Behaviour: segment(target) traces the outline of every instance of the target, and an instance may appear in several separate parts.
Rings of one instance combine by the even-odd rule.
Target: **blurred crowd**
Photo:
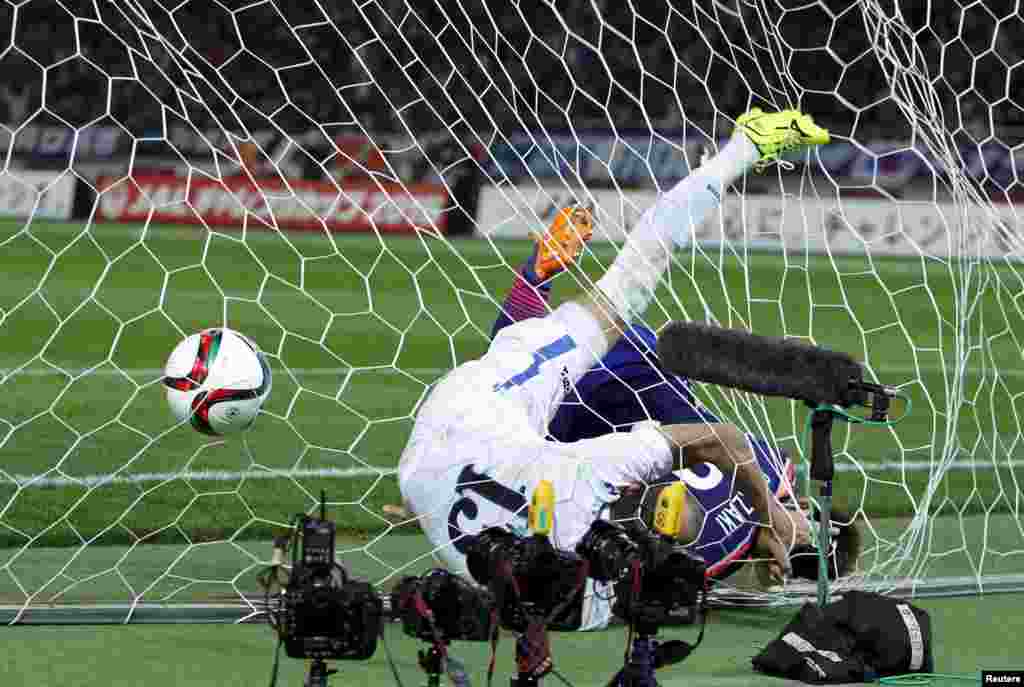
[[[179,118],[202,130],[212,127],[266,129],[271,122],[292,137],[318,127],[328,136],[357,129],[375,133],[407,132],[417,136],[447,130],[451,136],[510,134],[523,129],[697,127],[709,132],[752,105],[800,104],[841,134],[863,141],[908,137],[913,128],[892,97],[892,68],[932,81],[938,100],[915,101],[921,110],[945,117],[946,128],[980,141],[993,136],[1013,146],[1024,140],[1024,25],[1009,2],[976,3],[966,10],[943,3],[869,3],[902,11],[902,30],[888,29],[897,47],[886,60],[871,40],[886,33],[854,0],[820,0],[816,3],[752,3],[733,0],[554,0],[431,2],[400,0],[313,2],[274,0],[265,4],[186,2],[171,14],[154,3],[139,3],[146,16],[120,12],[118,4],[33,0],[7,13],[17,49],[3,56],[4,84],[0,85],[0,120],[15,127],[33,116],[43,123],[64,120],[78,128],[107,113],[136,137],[158,135],[164,125]],[[906,97],[921,99],[912,87]]]

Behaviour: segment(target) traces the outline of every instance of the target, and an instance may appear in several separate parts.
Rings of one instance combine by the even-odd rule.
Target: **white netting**
[[[893,430],[838,430],[838,498],[862,522],[866,545],[855,584],[983,586],[1014,570],[1020,555],[1021,363],[1024,304],[1015,162],[1024,123],[1024,102],[1015,101],[1024,67],[1024,23],[1011,3],[775,2],[520,2],[498,9],[492,3],[320,2],[31,2],[2,6],[5,140],[8,149],[2,187],[22,216],[0,223],[0,254],[6,285],[0,297],[0,604],[24,610],[43,603],[238,600],[251,594],[272,533],[326,489],[346,537],[344,561],[378,583],[423,570],[431,549],[410,523],[389,523],[380,508],[399,501],[393,470],[419,403],[434,378],[484,351],[497,307],[530,245],[502,239],[542,225],[551,209],[572,197],[595,206],[600,223],[584,264],[591,276],[609,263],[621,234],[652,199],[731,132],[731,120],[750,107],[800,106],[830,128],[838,144],[798,159],[798,172],[748,177],[678,259],[647,324],[684,317],[811,339],[862,358],[875,378],[913,395],[916,413]],[[162,397],[159,366],[182,335],[219,323],[241,330],[270,355],[275,375],[273,395],[246,442],[208,443],[189,428],[173,426]],[[798,455],[804,408],[704,387],[700,393],[712,410]],[[59,224],[61,185],[77,180],[87,221]],[[475,228],[478,239],[448,238],[440,229]],[[565,275],[556,280],[556,302],[576,290]],[[338,235],[339,215],[367,233]],[[411,222],[416,238],[388,236]],[[25,171],[26,159],[49,171]]]

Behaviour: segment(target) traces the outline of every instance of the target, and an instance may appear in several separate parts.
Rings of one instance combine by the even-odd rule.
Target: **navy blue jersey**
[[[570,442],[597,437],[613,431],[627,431],[637,422],[655,420],[663,424],[719,422],[717,417],[697,402],[686,379],[669,373],[662,368],[656,354],[656,333],[644,326],[634,325],[601,362],[582,376],[557,410],[549,426],[550,437],[558,441]],[[701,503],[707,514],[700,536],[689,548],[705,560],[709,576],[721,579],[731,574],[753,545],[758,528],[747,499],[712,465],[702,464],[676,474]],[[790,490],[794,469],[785,454],[764,440],[747,435],[772,492],[781,498]]]
[[[627,431],[636,423],[652,419],[665,425],[721,421],[696,401],[687,379],[664,371],[656,354],[657,334],[645,325],[633,325],[601,361],[582,376],[566,396],[549,424],[549,438],[560,442],[572,442],[601,436],[614,431]],[[752,512],[746,497],[736,491],[731,479],[726,480],[713,465],[703,464],[674,474],[675,479],[682,479],[708,513],[700,535],[688,548],[706,561],[709,576],[720,579],[732,573],[754,543],[758,527],[750,516]],[[794,467],[784,453],[762,439],[748,435],[753,450],[773,492],[781,498],[788,492],[793,480]],[[495,332],[511,322],[509,318],[499,317]]]
[[[582,376],[557,410],[549,426],[550,436],[559,441],[568,442],[597,437],[616,430],[628,430],[633,423],[652,419],[665,424],[677,424],[701,422],[718,422],[715,417],[695,401],[687,379],[664,372],[656,355],[656,333],[643,325],[636,325],[628,330],[601,362]]]
[[[708,577],[722,579],[732,574],[753,546],[760,527],[747,497],[737,490],[733,478],[727,477],[712,464],[702,463],[691,468],[675,472],[674,476],[686,484],[688,490],[704,508],[705,516],[699,535],[687,548],[705,560]],[[793,484],[795,468],[786,455],[763,440],[747,435],[749,441],[770,489],[781,501],[789,495]]]

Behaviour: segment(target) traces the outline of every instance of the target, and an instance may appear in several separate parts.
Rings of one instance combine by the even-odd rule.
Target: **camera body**
[[[490,641],[491,618],[494,607],[494,597],[488,590],[475,587],[464,579],[442,569],[434,569],[419,577],[404,577],[391,595],[391,607],[398,610],[405,635],[429,642],[471,641]],[[418,607],[420,601],[427,609]]]
[[[478,583],[496,588],[495,596],[502,625],[517,632],[525,631],[530,616],[547,616],[568,600],[572,599],[580,586],[582,560],[572,553],[555,549],[547,537],[538,535],[520,537],[500,527],[491,527],[474,536],[467,554],[467,564],[471,575]],[[517,593],[511,593],[513,579]]]
[[[335,561],[335,524],[325,519],[302,516],[299,526],[301,553],[292,563],[291,573],[272,620],[285,646],[287,655],[292,658],[348,660],[365,660],[373,655],[381,628],[383,603],[370,583],[350,579],[343,567]]]
[[[628,621],[653,627],[668,624],[689,624],[695,621],[698,598],[705,585],[706,565],[701,558],[692,554],[670,537],[662,536],[637,524],[628,530],[603,520],[594,522],[577,547],[577,553],[589,562],[591,577],[602,582],[615,583],[616,599],[612,610],[615,615]],[[642,576],[639,594],[634,593],[630,571],[639,566]]]

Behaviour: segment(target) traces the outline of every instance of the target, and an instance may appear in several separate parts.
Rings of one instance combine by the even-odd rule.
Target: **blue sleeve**
[[[693,396],[685,380],[671,376],[665,377],[659,372],[644,364],[615,369],[615,376],[607,376],[600,385],[581,389],[581,401],[603,420],[604,432],[608,432],[609,426],[621,427],[645,420],[652,419],[664,424],[676,424],[710,422],[718,422],[717,418],[699,404]],[[584,433],[592,435],[593,430]]]
[[[680,384],[674,379],[646,388],[642,391],[636,392],[639,400],[652,418],[663,424],[714,423],[720,422],[717,417],[697,402],[688,388]]]
[[[508,314],[509,308],[509,298],[518,282],[514,281],[513,286],[506,295],[505,301],[499,309],[497,317],[492,328],[491,337],[492,340],[504,328],[518,321]],[[518,271],[518,275],[537,288],[544,296],[546,300],[552,286],[552,282],[550,281],[538,284],[532,270],[529,261]]]
[[[492,341],[502,329],[514,323],[513,319],[507,315],[504,308],[499,308],[497,319],[496,320],[492,328],[491,337]]]

